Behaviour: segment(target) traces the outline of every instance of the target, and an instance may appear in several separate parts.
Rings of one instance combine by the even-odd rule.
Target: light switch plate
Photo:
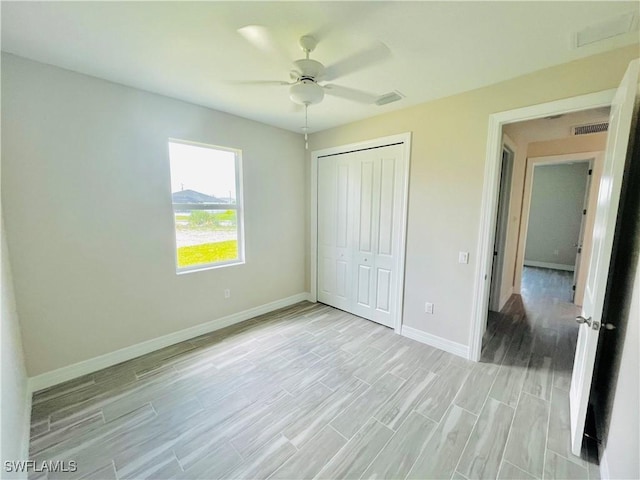
[[[469,252],[459,252],[459,260],[458,258],[459,263],[464,264],[468,264],[469,262]]]

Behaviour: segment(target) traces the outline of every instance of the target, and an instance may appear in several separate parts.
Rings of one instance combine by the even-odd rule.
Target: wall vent
[[[574,126],[571,129],[571,134],[575,136],[580,135],[586,135],[595,133],[604,132],[608,131],[609,122],[596,122],[598,123],[593,123]]]

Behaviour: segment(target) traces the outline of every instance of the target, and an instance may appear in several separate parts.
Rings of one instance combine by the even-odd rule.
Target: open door
[[[580,454],[599,333],[601,326],[604,301],[611,258],[614,234],[619,203],[621,187],[637,93],[640,67],[640,60],[634,60],[630,64],[611,104],[610,123],[602,175],[600,183],[593,235],[593,244],[581,316],[577,318],[580,324],[570,390],[570,404],[572,453],[576,455]]]
[[[497,217],[496,226],[490,288],[489,306],[489,310],[499,312],[501,307],[500,300],[506,241],[506,236],[509,218],[509,204],[511,197],[511,186],[513,167],[514,153],[505,144],[503,146]]]

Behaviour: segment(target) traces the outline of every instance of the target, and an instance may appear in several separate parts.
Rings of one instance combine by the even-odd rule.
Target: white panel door
[[[393,327],[395,307],[398,301],[394,297],[399,274],[394,266],[400,247],[397,233],[402,224],[401,211],[403,167],[401,159],[403,152],[401,144],[358,152],[355,180],[355,196],[357,200],[354,205],[355,251],[354,259],[356,272],[354,276],[354,289],[357,293],[352,311],[356,314],[390,327]]]
[[[579,331],[570,389],[570,407],[572,451],[576,456],[580,454],[587,408],[602,317],[618,209],[623,175],[628,146],[631,125],[637,93],[640,67],[639,61],[635,60],[630,65],[614,98],[611,108],[609,131],[595,217],[591,256],[581,316],[577,318],[581,324]]]
[[[351,226],[352,218],[351,206],[354,186],[351,172],[350,157],[346,154],[324,158],[318,165],[318,301],[349,311],[352,302],[351,297],[352,282],[353,256],[351,245],[352,230]]]
[[[403,181],[405,174],[404,145],[400,144],[323,157],[318,161],[318,301],[339,308],[390,327],[394,327],[396,309],[400,302],[396,297],[400,275],[398,263],[402,249],[400,230],[403,224]]]
[[[376,235],[378,227],[377,216],[379,209],[379,171],[376,159],[369,151],[355,153],[352,165],[355,183],[354,222],[354,266],[355,270],[354,281],[354,302],[351,310],[354,314],[373,320],[373,310],[375,306],[375,283],[376,267],[375,263],[376,247]]]

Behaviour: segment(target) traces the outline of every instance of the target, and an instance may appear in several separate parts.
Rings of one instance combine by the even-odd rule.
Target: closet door
[[[354,217],[353,227],[354,231],[353,304],[352,313],[393,328],[395,310],[397,303],[394,293],[399,272],[394,271],[394,262],[399,254],[399,247],[396,234],[401,225],[400,211],[402,188],[401,165],[402,146],[396,145],[358,152],[355,171],[355,200],[353,205]]]
[[[352,296],[352,268],[353,254],[351,246],[352,242],[351,238],[352,234],[351,222],[354,184],[350,154],[343,154],[324,158],[318,165],[318,301],[351,312]]]
[[[318,164],[318,301],[393,328],[398,300],[396,296],[399,273],[400,243],[404,168],[403,145],[393,145],[320,158]]]

